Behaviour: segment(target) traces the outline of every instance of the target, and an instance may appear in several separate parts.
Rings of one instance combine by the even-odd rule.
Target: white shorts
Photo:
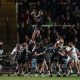
[[[77,54],[73,55],[70,55],[70,58],[73,60],[77,61],[78,59],[78,58]]]
[[[68,56],[67,63],[67,65],[69,61],[76,61],[77,62],[78,61],[78,57],[77,56],[73,57],[75,56]]]

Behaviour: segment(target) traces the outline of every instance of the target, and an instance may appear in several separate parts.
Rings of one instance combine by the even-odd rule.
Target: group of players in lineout
[[[21,44],[17,44],[15,48],[14,49],[11,54],[12,58],[13,61],[14,59],[17,63],[17,65],[16,70],[14,75],[27,75],[31,76],[30,74],[32,66],[32,64],[31,63],[33,58],[35,58],[37,63],[35,70],[35,72],[37,75],[41,75],[46,72],[49,76],[52,76],[53,70],[52,65],[55,65],[55,68],[56,72],[55,72],[57,76],[61,76],[62,72],[63,74],[63,76],[68,76],[73,73],[74,70],[73,69],[74,66],[76,70],[75,72],[79,75],[80,75],[80,57],[79,57],[80,55],[78,49],[76,48],[74,43],[73,42],[69,42],[68,45],[64,46],[64,39],[59,35],[58,39],[57,39],[55,44],[54,45],[50,43],[49,44],[47,40],[45,41],[36,42],[35,39],[31,38],[33,39],[29,40],[27,39],[26,43]],[[63,67],[64,63],[66,67],[66,71]]]

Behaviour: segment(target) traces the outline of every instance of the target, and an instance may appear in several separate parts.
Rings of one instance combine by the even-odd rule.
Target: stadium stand
[[[24,27],[23,31],[24,30],[24,32],[22,36],[24,35],[24,37],[27,33],[26,32],[28,31],[25,31],[24,28],[25,29],[29,30],[28,29],[30,30],[30,26],[34,25],[34,24],[39,26],[40,28],[42,24],[43,25],[46,25],[48,26],[46,27],[47,31],[49,29],[50,26],[47,25],[49,25],[54,25],[52,26],[57,28],[55,29],[65,38],[66,42],[70,41],[71,40],[75,42],[77,41],[78,47],[80,44],[79,42],[80,38],[80,27],[79,29],[80,23],[80,1],[78,0],[49,0],[51,1],[47,0],[36,0],[38,1],[34,0],[33,1],[31,0],[26,0],[20,1],[22,0],[17,0],[18,10],[18,24],[24,24]],[[47,29],[47,27],[49,28]],[[50,28],[52,29],[54,28]],[[39,15],[40,14],[42,15]],[[71,35],[68,35],[69,34]]]

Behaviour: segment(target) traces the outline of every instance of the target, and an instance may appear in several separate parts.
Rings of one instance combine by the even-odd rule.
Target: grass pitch
[[[73,75],[68,77],[56,77],[54,74],[53,77],[43,76],[45,77],[39,76],[35,77],[34,74],[32,77],[26,76],[27,77],[19,76],[14,76],[10,75],[12,76],[2,75],[4,76],[0,76],[0,80],[80,80],[80,76]]]

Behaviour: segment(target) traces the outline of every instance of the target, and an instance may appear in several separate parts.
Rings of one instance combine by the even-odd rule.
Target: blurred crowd
[[[18,26],[19,39],[19,43],[21,43],[25,42],[25,37],[28,36],[30,40],[31,39],[34,32],[35,31],[32,25],[34,24],[38,26],[37,27],[40,32],[39,37],[40,35],[42,39],[49,39],[51,43],[55,43],[56,37],[58,37],[58,35],[60,35],[64,38],[65,42],[66,43],[70,41],[72,41],[78,45],[79,47],[80,33],[80,1],[78,0],[36,0],[38,1],[34,0],[16,0],[22,4],[19,4],[18,7],[18,20],[19,28]],[[42,27],[43,23],[45,25],[53,25],[53,27]],[[63,25],[72,25],[68,27],[64,26],[61,25]],[[54,25],[60,25],[56,27]]]
[[[25,23],[28,19],[32,24],[36,24],[35,23],[40,21],[40,19],[42,24],[46,24],[48,20],[49,22],[50,20],[54,23],[59,24],[76,24],[80,22],[80,1],[78,0],[36,0],[38,1],[34,0],[29,1],[31,0],[20,0],[23,1],[21,5],[20,4],[18,10],[19,8],[19,17],[18,17],[20,22],[22,19]],[[32,1],[34,2],[31,2]],[[35,19],[36,18],[38,19]]]

